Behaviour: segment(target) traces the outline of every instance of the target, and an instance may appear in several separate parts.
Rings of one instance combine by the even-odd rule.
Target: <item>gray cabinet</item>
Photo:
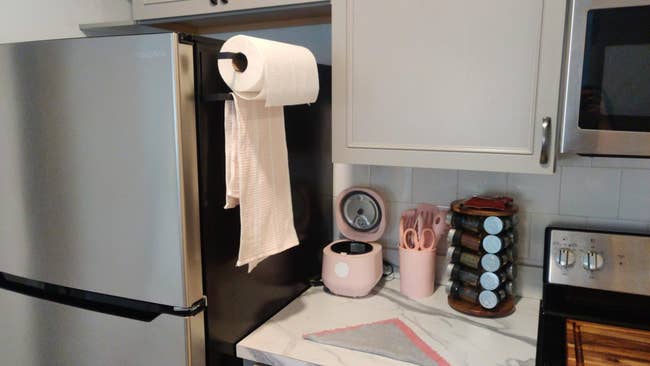
[[[316,3],[326,3],[329,1],[315,0],[234,0],[228,1],[220,0],[216,1],[208,0],[132,0],[133,14],[134,20],[147,20],[165,18],[170,18],[190,16],[205,15],[233,11],[261,9],[292,5]]]
[[[333,0],[332,7],[333,69],[333,158],[334,162],[534,173],[553,173],[566,5],[566,0],[413,0],[407,1]]]

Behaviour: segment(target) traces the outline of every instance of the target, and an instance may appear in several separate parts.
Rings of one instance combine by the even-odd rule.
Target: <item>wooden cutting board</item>
[[[646,331],[567,319],[566,325],[567,345],[567,366],[633,366],[650,365],[650,331]]]

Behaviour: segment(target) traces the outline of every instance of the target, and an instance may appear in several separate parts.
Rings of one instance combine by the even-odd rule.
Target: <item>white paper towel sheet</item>
[[[316,60],[313,54],[306,47],[241,35],[237,35],[227,40],[221,48],[221,52],[241,52],[247,57],[248,63],[246,70],[242,72],[236,71],[230,59],[224,59],[218,60],[218,68],[223,79],[233,92],[243,99],[252,100],[264,100],[267,107],[273,106],[296,105],[316,102],[319,90],[319,84]]]

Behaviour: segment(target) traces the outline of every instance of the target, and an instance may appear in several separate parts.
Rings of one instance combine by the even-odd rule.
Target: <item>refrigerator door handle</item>
[[[194,303],[189,307],[182,307],[160,304],[77,289],[38,281],[0,272],[0,288],[29,296],[83,309],[122,317],[141,321],[150,322],[162,314],[183,317],[191,317],[203,311],[207,305],[207,300],[205,296]]]
[[[207,298],[204,294],[204,296],[189,307],[182,307],[174,306],[169,313],[165,312],[165,314],[173,315],[183,317],[188,317],[193,316],[203,311],[207,308]]]

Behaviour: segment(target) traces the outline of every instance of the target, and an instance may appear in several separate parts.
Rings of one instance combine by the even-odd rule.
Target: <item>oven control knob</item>
[[[557,252],[557,254],[555,260],[558,265],[563,269],[566,269],[572,266],[575,262],[575,256],[574,251],[568,248],[560,248]]]
[[[598,270],[602,268],[604,261],[604,259],[602,255],[594,251],[589,251],[583,255],[582,260],[583,267],[587,270],[592,271]]]

